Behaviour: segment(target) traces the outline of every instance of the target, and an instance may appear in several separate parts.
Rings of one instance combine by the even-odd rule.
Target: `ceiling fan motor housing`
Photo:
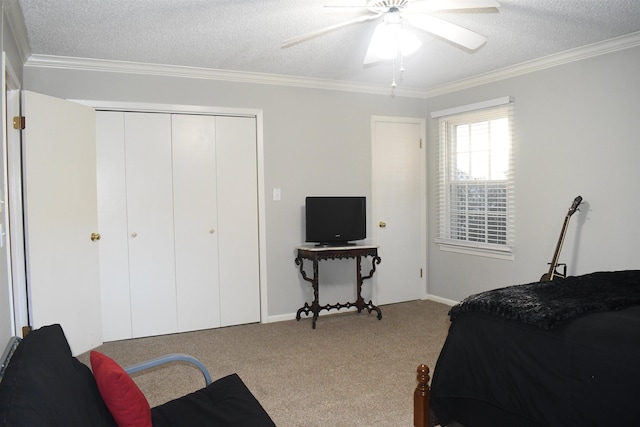
[[[408,0],[372,0],[367,4],[367,8],[372,12],[377,13],[383,13],[397,11],[401,10],[407,6],[409,2]]]

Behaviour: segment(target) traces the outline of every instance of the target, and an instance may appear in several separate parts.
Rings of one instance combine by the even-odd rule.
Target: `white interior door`
[[[170,114],[125,113],[125,139],[126,175],[127,194],[129,267],[132,322],[133,337],[138,337],[173,333],[177,332],[173,207],[171,131],[171,118]]]
[[[426,151],[422,142],[425,131],[425,119],[419,119],[376,116],[372,118],[372,140],[373,172],[372,177],[372,220],[370,224],[374,241],[379,247],[379,254],[382,260],[374,276],[374,295],[377,304],[388,304],[418,299],[426,296]]]
[[[260,292],[259,263],[257,173],[256,122],[255,118],[241,117],[216,117],[216,140],[218,183],[217,189],[218,203],[218,229],[220,281],[221,321],[222,326],[256,322],[260,321]]]
[[[102,336],[98,248],[98,241],[91,241],[91,233],[98,233],[96,189],[95,113],[93,109],[79,104],[26,91],[23,94],[22,108],[27,124],[23,134],[26,236],[29,301],[32,324],[35,328],[54,323],[61,323],[74,354],[82,353],[101,344]]]
[[[176,300],[178,315],[178,332],[220,327],[220,298],[218,260],[217,188],[216,145],[216,117],[201,115],[172,115],[173,176],[176,273]]]

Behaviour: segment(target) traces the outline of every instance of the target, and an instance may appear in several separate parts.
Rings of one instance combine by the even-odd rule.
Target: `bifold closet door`
[[[155,113],[126,113],[124,129],[127,199],[128,239],[132,330],[134,338],[139,337],[173,333],[177,331],[176,289],[175,274],[172,167],[171,115]]]
[[[96,136],[98,223],[101,236],[100,245],[100,278],[103,336],[104,341],[113,341],[132,337],[132,326],[129,269],[129,237],[127,229],[127,193],[125,169],[124,112],[98,111],[96,115]]]
[[[217,194],[216,151],[216,116],[183,115],[172,115],[173,174],[175,241],[176,288],[178,332],[220,327],[220,291],[219,287],[218,254]]]
[[[97,112],[98,183],[98,219],[102,236],[100,256],[104,340],[109,341],[233,325],[260,321],[260,307],[256,119],[252,117],[230,117],[155,113]]]
[[[217,186],[220,295],[221,305],[221,326],[260,322],[259,252],[258,235],[256,118],[247,117],[216,117]]]

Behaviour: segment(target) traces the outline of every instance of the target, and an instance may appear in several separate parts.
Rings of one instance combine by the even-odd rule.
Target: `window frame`
[[[437,236],[435,240],[441,250],[512,260],[515,243],[515,203],[513,113],[513,98],[505,97],[470,105],[434,112],[430,116],[439,119],[439,141],[438,200]],[[501,118],[507,118],[507,132],[508,170],[505,177],[499,180],[490,178],[485,180],[461,180],[455,181],[451,179],[450,168],[453,163],[451,150],[452,140],[451,131],[456,124],[465,123],[479,123]],[[451,196],[450,192],[452,185],[458,184],[491,187],[494,182],[503,182],[505,194],[505,213],[497,216],[504,216],[504,243],[494,243],[486,242],[487,236],[491,236],[491,227],[488,222],[483,229],[485,241],[473,241],[468,238],[460,239],[452,237],[451,219],[452,215]],[[485,216],[485,220],[493,215],[486,204],[485,209],[480,211]]]

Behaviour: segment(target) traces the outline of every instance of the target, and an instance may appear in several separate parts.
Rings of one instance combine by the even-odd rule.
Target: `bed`
[[[449,333],[435,367],[430,389],[428,367],[418,366],[418,386],[415,392],[415,425],[422,427],[434,422],[434,418],[442,425],[461,424],[466,427],[503,426],[581,426],[640,425],[640,270],[599,272],[542,283],[533,283],[502,288],[470,296],[450,310],[451,323]]]

